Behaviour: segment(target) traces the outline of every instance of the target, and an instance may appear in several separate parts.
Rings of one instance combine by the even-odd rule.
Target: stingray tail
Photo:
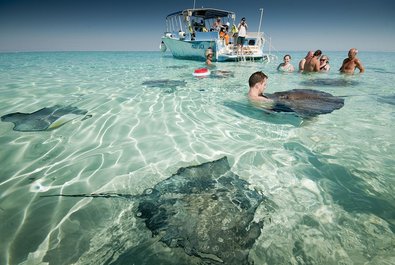
[[[44,195],[40,196],[43,197],[80,197],[99,198],[127,198],[127,199],[135,197],[136,196],[131,194],[113,193],[91,193],[89,194],[62,194]]]

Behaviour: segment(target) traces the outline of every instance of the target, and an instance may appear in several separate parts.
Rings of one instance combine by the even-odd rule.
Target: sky
[[[352,47],[367,51],[395,51],[395,1],[391,0],[368,1],[364,0],[330,0],[324,1],[314,0],[268,0],[264,1],[252,0],[237,1],[233,0],[129,0],[9,0],[0,0],[0,52],[31,51],[158,51],[161,37],[165,29],[165,17],[169,14],[187,8],[192,8],[195,2],[196,7],[211,7],[235,12],[237,23],[242,17],[246,17],[250,32],[259,30],[260,8],[263,8],[262,30],[270,37],[275,51],[304,51],[320,49],[326,51],[347,51]]]

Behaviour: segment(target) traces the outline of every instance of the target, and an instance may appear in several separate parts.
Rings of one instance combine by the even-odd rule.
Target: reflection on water
[[[324,86],[341,87],[357,86],[360,82],[349,78],[348,77],[345,77],[341,78],[312,78],[305,80],[304,80],[299,83],[304,86],[309,86],[320,87]]]
[[[210,242],[213,252],[205,252],[203,243],[208,230],[219,234],[237,219],[231,217],[219,218],[224,215],[238,216],[248,209],[245,203],[254,199],[254,194],[263,194],[277,206],[269,215],[264,203],[245,215],[255,223],[263,222],[258,231],[241,219],[234,227],[233,235],[248,245],[248,264],[392,264],[394,244],[394,176],[393,167],[395,154],[392,76],[381,73],[392,71],[395,54],[363,53],[359,54],[367,70],[362,75],[344,76],[334,71],[323,75],[280,74],[275,70],[279,62],[264,64],[257,62],[217,63],[217,68],[230,73],[220,78],[193,78],[192,71],[203,66],[202,62],[178,60],[160,53],[82,53],[34,53],[0,54],[0,116],[15,112],[31,113],[47,106],[74,106],[89,113],[85,119],[74,119],[55,130],[30,132],[13,131],[11,122],[0,122],[0,236],[0,264],[124,264],[132,260],[148,264],[180,264],[225,263],[219,252],[233,255],[235,247],[226,248],[223,243],[233,238],[214,237]],[[212,161],[227,155],[230,170],[220,176],[240,176],[239,181],[251,184],[240,194],[226,187],[209,196],[193,196],[193,190],[185,197],[177,189],[165,194],[162,205],[150,196],[157,211],[138,210],[138,202],[130,199],[166,182],[179,169]],[[330,113],[307,119],[291,113],[275,113],[254,107],[246,99],[249,75],[260,69],[269,75],[268,93],[310,88],[344,98],[344,106]],[[43,197],[55,194],[127,194],[132,198]],[[153,237],[142,216],[159,227],[173,228]],[[346,53],[329,53],[332,65],[340,65]],[[240,210],[233,213],[217,208],[220,199]],[[187,225],[198,216],[204,216],[197,222],[199,230]],[[291,53],[294,58],[303,58],[305,53]],[[173,220],[184,221],[183,226],[172,225]],[[246,231],[254,231],[253,235],[246,240]],[[185,181],[194,190],[205,186],[195,186]],[[233,177],[233,185],[240,183]],[[210,223],[207,219],[222,223]]]
[[[362,213],[373,214],[388,222],[391,230],[395,233],[395,205],[387,201],[391,198],[387,198],[373,189],[361,178],[353,174],[346,168],[340,165],[322,163],[318,158],[318,156],[298,143],[286,143],[283,147],[295,153],[306,153],[301,155],[307,157],[309,162],[314,168],[310,168],[309,176],[316,182],[320,182],[325,193],[330,195],[333,199],[333,201],[343,207],[347,212],[358,212]]]
[[[257,108],[253,106],[248,102],[226,101],[222,104],[226,107],[231,109],[240,115],[254,119],[268,122],[276,124],[289,124],[295,126],[299,126],[302,122],[302,118],[292,113],[279,113],[261,108]]]

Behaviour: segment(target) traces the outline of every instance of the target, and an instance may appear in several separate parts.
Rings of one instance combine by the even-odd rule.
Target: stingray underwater
[[[17,112],[4,115],[1,117],[1,121],[6,122],[10,122],[14,123],[14,131],[28,132],[52,130],[58,128],[66,123],[86,114],[88,111],[71,106],[66,106],[56,105],[51,107],[46,107],[34,112],[30,113],[23,113]],[[83,119],[91,117],[91,115],[86,115]]]
[[[248,188],[249,183],[231,171],[226,157],[217,160],[193,166],[179,168],[177,172],[168,178],[158,183],[153,187],[145,190],[141,195],[114,193],[70,194],[46,195],[41,197],[53,197],[58,196],[69,197],[118,198],[126,199],[136,203],[135,210],[135,218],[142,221],[147,229],[151,231],[153,237],[177,254],[172,255],[172,263],[166,263],[164,259],[158,258],[151,260],[144,254],[145,261],[138,261],[138,264],[149,264],[153,262],[159,262],[163,264],[174,264],[175,261],[189,259],[188,264],[254,264],[249,257],[250,251],[259,236],[265,221],[270,221],[270,214],[277,207],[271,201],[259,192]],[[142,248],[134,247],[112,256],[107,260],[107,264],[122,264],[131,258],[138,256]],[[254,217],[258,207],[267,214],[263,220],[255,221]]]

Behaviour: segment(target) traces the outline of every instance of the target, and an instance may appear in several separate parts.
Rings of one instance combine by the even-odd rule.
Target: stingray
[[[32,113],[21,113],[19,112],[7,114],[1,117],[1,121],[14,123],[14,127],[13,130],[18,131],[26,132],[39,131],[45,131],[55,129],[76,118],[86,114],[87,110],[83,110],[76,107],[55,105],[51,107],[46,107]],[[89,117],[85,116],[84,119]]]
[[[344,99],[339,97],[334,96],[329,93],[324,92],[315,90],[307,89],[296,89],[288,91],[280,92],[276,92],[272,94],[267,94],[267,97],[274,100],[275,104],[272,108],[273,111],[278,112],[293,112],[302,117],[310,117],[315,116],[321,114],[325,114],[333,112],[335,110],[342,108],[344,105]]]
[[[186,85],[186,81],[182,80],[176,80],[164,79],[161,79],[157,80],[153,80],[145,81],[141,84],[147,87],[164,89],[166,93],[167,92],[174,92],[177,87],[183,87]]]
[[[215,78],[225,78],[234,77],[234,73],[233,71],[221,70],[212,70],[210,76],[210,77]]]
[[[360,83],[354,80],[353,80],[342,78],[335,79],[331,78],[316,78],[318,79],[313,79],[305,80],[301,82],[301,85],[308,86],[326,86],[339,87],[354,86]]]
[[[395,93],[394,95],[384,96],[379,97],[376,99],[380,102],[389,104],[394,105],[395,105]]]
[[[374,68],[369,68],[369,70],[372,70],[377,73],[390,74],[395,74],[395,72],[391,71],[388,71],[383,68],[376,68],[372,67]]]
[[[174,65],[172,66],[168,66],[165,68],[172,69],[184,69],[190,67],[187,65]]]
[[[231,265],[252,264],[249,254],[256,240],[260,235],[265,220],[254,220],[255,213],[258,207],[262,205],[269,214],[277,207],[258,191],[249,188],[249,183],[230,171],[230,167],[227,158],[224,157],[218,160],[180,169],[170,177],[158,183],[152,188],[147,189],[140,195],[136,195],[117,193],[104,193],[65,195],[47,195],[43,197],[61,196],[80,197],[125,198],[137,202],[135,208],[135,216],[143,222],[146,228],[150,230],[154,238],[163,243],[169,248],[180,249],[185,257],[198,258],[200,264],[227,264]],[[120,255],[118,259],[107,263],[116,264],[122,264],[122,257],[135,257],[140,249],[130,249]]]

